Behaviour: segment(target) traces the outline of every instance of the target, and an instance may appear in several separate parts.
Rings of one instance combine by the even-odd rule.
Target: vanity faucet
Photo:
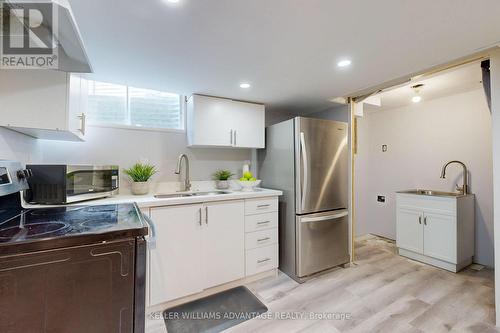
[[[461,192],[460,193],[465,195],[469,193],[468,186],[468,171],[466,165],[462,162],[457,160],[453,160],[445,164],[442,169],[441,176],[440,178],[445,179],[446,177],[446,168],[451,164],[455,163],[460,164],[463,168],[463,184],[460,188],[457,183],[456,187],[457,191]]]

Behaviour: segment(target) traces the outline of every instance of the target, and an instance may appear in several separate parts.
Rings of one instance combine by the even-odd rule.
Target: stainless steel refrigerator
[[[284,194],[280,199],[280,266],[280,270],[299,282],[303,281],[319,273],[350,261],[348,234],[348,166],[348,127],[346,123],[327,120],[299,117],[266,127],[266,149],[258,151],[258,173],[264,187],[283,190]]]

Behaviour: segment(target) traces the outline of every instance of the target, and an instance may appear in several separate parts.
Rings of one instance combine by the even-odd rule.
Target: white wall
[[[266,111],[265,118],[265,126],[269,126],[295,117],[298,115],[289,112],[283,111],[278,111],[274,110],[276,111]]]
[[[462,168],[454,164],[447,169],[447,179],[440,179],[441,167],[448,161],[456,159],[464,162],[468,167],[470,174],[470,191],[476,195],[476,242],[475,261],[490,266],[494,266],[493,253],[493,212],[491,116],[481,89],[419,103],[396,109],[376,111],[358,119],[358,153],[356,157],[356,235],[372,233],[395,239],[395,191],[418,188],[455,191],[455,183],[462,184]],[[377,202],[377,195],[385,195],[387,200],[384,205]],[[384,153],[380,147],[385,143],[388,147],[388,151]]]
[[[248,149],[221,149],[199,148],[195,149],[187,148],[186,137],[185,133],[145,131],[113,128],[88,127],[86,142],[70,142],[43,140],[37,140],[12,131],[0,128],[0,159],[11,159],[18,160],[24,163],[101,164],[117,164],[123,169],[142,159],[146,159],[157,166],[160,172],[154,177],[153,181],[180,181],[180,176],[174,174],[179,154],[186,153],[190,159],[191,180],[210,180],[214,171],[220,168],[228,169],[236,173],[241,173],[242,165],[245,160],[252,160],[252,151]],[[128,182],[122,180],[121,186],[128,187]]]
[[[320,112],[309,115],[309,117],[339,121],[349,123],[350,121],[350,116],[349,114],[350,110],[348,105],[340,105]]]
[[[24,163],[34,162],[40,160],[41,155],[38,142],[32,138],[22,134],[0,127],[0,159],[15,160]]]
[[[155,177],[154,181],[180,181],[180,176],[174,174],[178,156],[182,153],[186,153],[190,160],[190,171],[192,180],[209,180],[217,169],[224,168],[236,172],[241,172],[243,161],[252,159],[251,149],[198,148],[194,149],[186,147],[187,143],[185,133],[147,131],[113,128],[89,127],[86,137],[86,142],[64,142],[43,140],[39,142],[42,153],[41,163],[95,164],[117,164],[123,169],[142,159],[146,159],[151,163],[155,164],[160,171]]]
[[[491,98],[492,118],[493,140],[493,167],[494,205],[494,209],[495,213],[494,217],[495,233],[495,266],[500,267],[500,183],[500,49],[497,49],[491,56],[490,60],[491,82]],[[500,269],[496,269],[495,272],[495,303],[497,304],[496,309],[496,325],[500,327]]]

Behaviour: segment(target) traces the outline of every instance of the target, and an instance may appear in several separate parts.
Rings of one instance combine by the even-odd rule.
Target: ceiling
[[[425,85],[419,89],[418,94],[423,99],[420,101],[427,101],[433,99],[456,94],[477,89],[483,89],[482,82],[482,72],[479,61],[474,63],[462,66],[458,68],[441,72],[426,78],[415,80],[408,84],[402,85],[383,92],[377,95],[381,98],[381,107],[365,104],[364,109],[369,112],[384,110],[406,106],[414,104],[411,100],[416,94],[412,86],[419,84]]]
[[[342,96],[459,58],[500,43],[500,0],[468,0],[415,1],[399,0],[370,1],[362,0],[181,0],[176,5],[163,0],[68,0],[72,7],[95,72],[95,79],[186,94],[199,93],[265,103],[269,109],[298,113],[307,113],[323,110],[332,105],[330,98]],[[337,68],[336,63],[343,58],[352,59],[352,66],[343,69]],[[253,87],[244,90],[239,87],[240,82],[249,82]]]

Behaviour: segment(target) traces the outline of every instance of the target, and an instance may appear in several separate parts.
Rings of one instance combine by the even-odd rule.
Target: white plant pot
[[[137,195],[143,195],[148,194],[149,190],[149,182],[132,182],[131,189],[132,194]]]
[[[217,189],[222,189],[220,190],[229,189],[230,185],[228,180],[218,180],[217,182],[216,180],[216,185]]]

